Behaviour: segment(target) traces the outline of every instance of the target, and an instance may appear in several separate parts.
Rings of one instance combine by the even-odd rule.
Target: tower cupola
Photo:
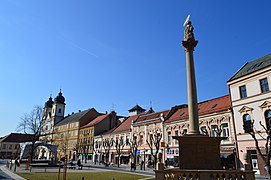
[[[65,99],[63,95],[62,96],[61,88],[60,91],[58,94],[59,95],[54,98],[54,103],[66,104],[65,103]]]
[[[58,94],[54,99],[54,101],[52,107],[52,116],[54,119],[54,124],[58,123],[58,122],[64,118],[65,110],[65,99],[63,95],[62,96],[61,88]]]
[[[45,103],[45,108],[52,108],[53,103],[54,103],[51,96],[50,96],[49,100],[46,102]]]

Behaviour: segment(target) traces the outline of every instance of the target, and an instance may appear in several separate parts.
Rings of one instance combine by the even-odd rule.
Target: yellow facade
[[[79,121],[75,121],[77,122],[73,122],[62,125],[56,126],[54,127],[53,140],[53,144],[58,145],[58,157],[60,158],[65,157],[66,154],[68,157],[68,159],[75,159],[76,153],[78,150],[78,139],[79,125]]]
[[[79,146],[79,154],[85,154],[83,155],[92,154],[93,152],[93,144],[94,132],[94,128],[92,125],[91,127],[87,127],[82,129],[80,129],[79,138],[79,144],[78,142]]]

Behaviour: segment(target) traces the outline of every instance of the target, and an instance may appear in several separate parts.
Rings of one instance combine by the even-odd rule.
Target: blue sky
[[[169,1],[161,0],[103,0],[55,1],[51,0],[41,1],[1,0],[0,5],[0,60],[1,64],[0,79],[1,84],[0,93],[1,124],[0,129],[0,137],[14,131],[23,113],[29,113],[35,105],[43,105],[51,94],[55,97],[61,87],[66,100],[66,114],[94,107],[100,112],[111,111],[114,103],[114,108],[120,115],[127,115],[127,110],[137,104],[148,109],[151,101],[155,111],[168,109],[177,104],[187,103],[185,59],[185,54],[181,44],[184,28],[182,24],[189,13],[195,29],[194,33],[199,42],[194,52],[198,95],[199,102],[228,94],[227,80],[245,63],[270,53],[271,35],[270,10],[271,2],[267,0],[259,1],[231,1],[173,0]]]

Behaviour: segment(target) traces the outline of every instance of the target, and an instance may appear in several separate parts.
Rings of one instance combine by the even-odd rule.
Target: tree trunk
[[[157,161],[157,154],[154,158],[154,168],[156,171]]]

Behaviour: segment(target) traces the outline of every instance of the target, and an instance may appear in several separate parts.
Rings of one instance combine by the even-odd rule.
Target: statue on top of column
[[[186,26],[185,30],[184,31],[184,41],[195,41],[194,34],[193,32],[194,28],[192,25],[191,21],[189,21]]]

